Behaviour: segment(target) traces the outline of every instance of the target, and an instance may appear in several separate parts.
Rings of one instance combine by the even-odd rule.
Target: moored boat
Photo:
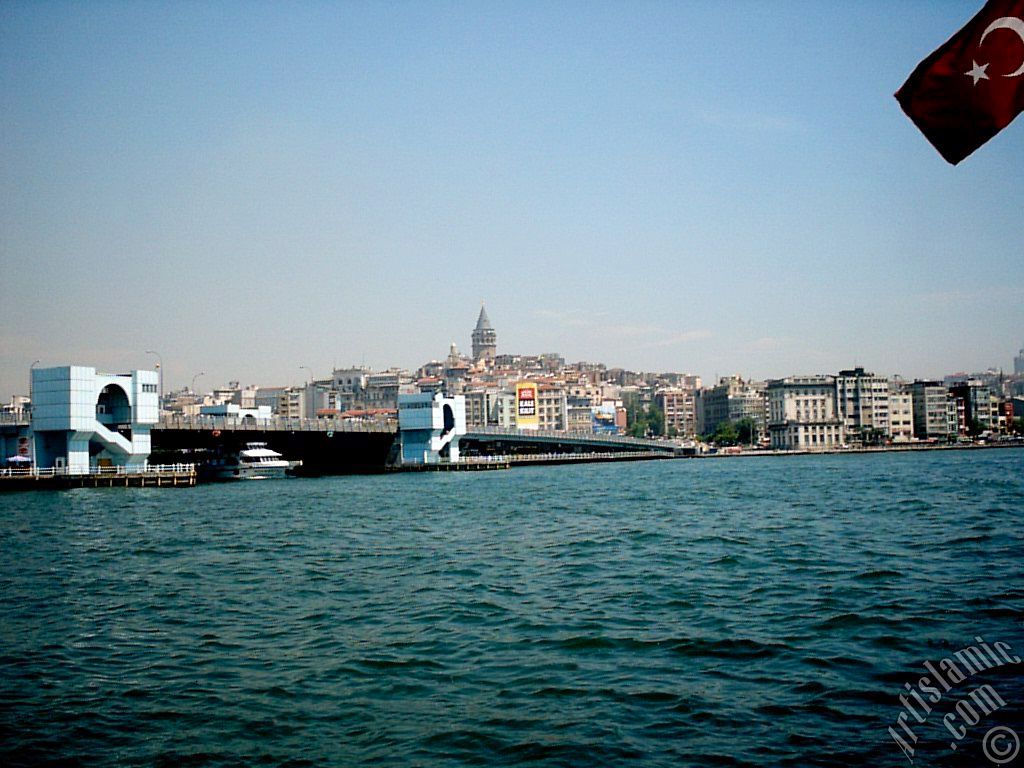
[[[236,454],[227,458],[212,461],[205,468],[210,480],[247,480],[283,478],[302,462],[286,460],[281,454],[267,447],[267,443],[259,442],[250,442]]]

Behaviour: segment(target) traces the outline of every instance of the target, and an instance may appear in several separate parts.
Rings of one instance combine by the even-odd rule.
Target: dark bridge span
[[[302,460],[304,475],[382,472],[395,457],[398,431],[396,420],[357,422],[298,419],[171,418],[166,419],[152,429],[153,450],[150,461],[154,463],[197,462],[238,451],[250,442],[264,442],[290,460]],[[535,456],[630,453],[634,459],[646,451],[653,458],[671,456],[678,447],[671,442],[577,432],[523,431],[512,429],[484,428],[470,430],[461,440],[462,454],[468,457],[479,456],[527,457]]]
[[[150,461],[156,463],[172,458],[177,461],[189,459],[198,462],[237,452],[250,442],[263,442],[289,460],[302,460],[302,474],[315,475],[384,472],[397,432],[397,424],[393,421],[359,423],[347,422],[332,424],[323,420],[294,420],[284,419],[256,420],[169,418],[154,426],[151,432],[153,448]]]

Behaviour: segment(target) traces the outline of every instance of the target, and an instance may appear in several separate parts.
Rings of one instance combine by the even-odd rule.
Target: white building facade
[[[845,437],[843,420],[837,415],[835,381],[832,376],[801,376],[769,381],[768,386],[769,419],[768,428],[772,448],[779,450],[826,450],[842,447]]]

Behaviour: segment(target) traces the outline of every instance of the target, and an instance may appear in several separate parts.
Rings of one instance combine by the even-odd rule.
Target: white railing
[[[521,463],[533,461],[585,461],[598,459],[611,461],[635,457],[640,458],[665,457],[669,455],[663,451],[643,450],[645,451],[599,451],[576,453],[560,453],[526,454],[511,455],[504,458],[512,463]]]
[[[457,462],[453,462],[447,457],[440,457],[435,463],[439,465],[469,465],[508,464],[535,462],[561,462],[601,460],[612,461],[628,458],[667,458],[671,456],[662,451],[642,450],[644,451],[599,451],[572,453],[505,454],[501,455],[475,456],[461,456]],[[424,465],[422,461],[406,461],[399,464],[418,466]]]
[[[91,466],[86,470],[64,467],[41,468],[37,467],[0,469],[0,477],[23,477],[44,478],[51,477],[108,476],[112,477],[129,475],[134,476],[143,475],[149,477],[168,475],[175,475],[194,474],[196,470],[196,465],[192,463],[110,466]]]

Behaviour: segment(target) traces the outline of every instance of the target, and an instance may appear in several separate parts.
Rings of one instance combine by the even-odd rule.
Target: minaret
[[[474,361],[478,362],[482,360],[493,363],[496,353],[496,333],[491,325],[485,309],[482,303],[476,326],[471,335],[472,343],[472,353]]]

